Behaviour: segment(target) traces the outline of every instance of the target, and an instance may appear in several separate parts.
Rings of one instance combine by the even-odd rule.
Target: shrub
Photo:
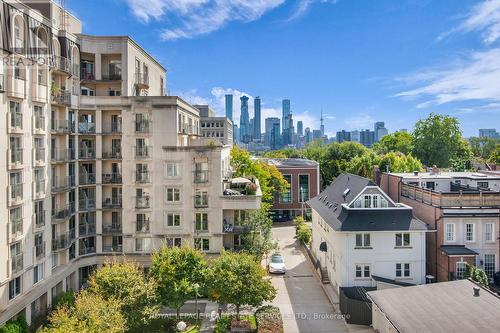
[[[301,226],[305,225],[305,220],[302,216],[298,216],[294,218],[293,223],[295,227],[296,231],[296,236],[298,233],[298,231]]]
[[[68,291],[61,294],[57,296],[53,302],[53,308],[56,309],[61,306],[65,305],[72,306],[74,303],[74,294],[73,290],[68,290]]]
[[[297,230],[297,239],[302,242],[306,244],[310,244],[312,237],[312,232],[308,225],[306,224],[302,224]]]
[[[257,323],[257,333],[284,333],[282,317],[279,308],[274,306],[268,305],[260,308],[256,311],[255,315]]]
[[[217,321],[214,331],[214,333],[226,333],[226,332],[229,328],[230,323],[231,321],[231,317],[229,316],[221,316]]]
[[[0,326],[0,333],[28,333],[29,329],[28,325],[24,316],[20,315],[17,319],[7,321],[1,328]]]

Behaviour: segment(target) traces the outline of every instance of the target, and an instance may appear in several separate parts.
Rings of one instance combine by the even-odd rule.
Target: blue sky
[[[373,121],[384,121],[391,132],[404,127],[411,130],[416,120],[426,117],[431,111],[458,116],[465,136],[477,135],[477,128],[500,127],[500,0],[479,1],[473,0],[222,0],[68,0],[68,7],[83,21],[84,33],[100,35],[129,35],[159,60],[167,69],[167,89],[170,95],[179,95],[193,103],[208,103],[219,112],[223,113],[223,95],[228,92],[262,97],[264,117],[281,115],[281,98],[291,98],[294,120],[303,120],[306,127],[319,128],[319,112],[325,113],[326,132],[332,134],[341,129],[373,128]],[[235,110],[236,121],[240,110]]]

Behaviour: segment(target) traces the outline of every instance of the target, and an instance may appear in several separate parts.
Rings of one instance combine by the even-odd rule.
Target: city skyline
[[[498,2],[492,2],[489,10],[482,1],[466,0],[460,2],[446,1],[441,2],[385,1],[359,6],[353,1],[261,1],[258,6],[245,1],[223,7],[215,2],[149,1],[101,2],[91,0],[86,2],[68,1],[68,6],[85,22],[84,33],[99,33],[103,29],[117,35],[130,35],[148,50],[169,70],[170,83],[168,94],[178,94],[193,104],[210,104],[220,116],[224,113],[224,93],[238,91],[251,97],[262,97],[262,119],[278,115],[282,98],[289,98],[294,102],[294,121],[302,120],[305,127],[317,127],[322,110],[325,118],[325,132],[330,135],[343,128],[351,129],[366,127],[377,119],[394,119],[387,125],[390,132],[405,127],[410,131],[417,120],[425,118],[430,112],[446,113],[459,118],[465,136],[476,135],[478,128],[484,128],[498,119],[500,93],[494,82],[500,71],[498,40],[493,31],[498,19]],[[257,45],[243,53],[238,46],[243,39]],[[210,9],[220,21],[216,22],[202,14]],[[486,25],[478,25],[475,19],[484,13]],[[98,4],[102,10],[97,13],[90,9]],[[110,12],[118,13],[111,19],[105,15]],[[235,113],[239,113],[239,106],[235,104]],[[199,50],[204,50],[203,57],[199,57]],[[236,123],[240,116],[234,114]],[[363,43],[351,43],[354,39]],[[211,28],[200,30],[204,25]]]

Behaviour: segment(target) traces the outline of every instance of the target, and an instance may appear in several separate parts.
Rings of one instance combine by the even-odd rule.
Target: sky
[[[67,0],[67,6],[83,23],[83,33],[99,35],[129,35],[167,68],[167,93],[181,97],[191,103],[208,104],[219,114],[224,114],[224,94],[235,94],[234,120],[239,123],[239,96],[262,97],[262,123],[269,116],[281,117],[281,99],[291,99],[294,121],[303,120],[304,127],[319,128],[320,112],[325,116],[325,133],[331,136],[341,129],[350,130],[372,128],[375,121],[384,121],[390,132],[405,128],[411,131],[416,121],[432,112],[450,115],[459,118],[464,136],[477,136],[478,128],[500,128],[500,0],[218,0]],[[254,115],[250,102],[250,117]]]

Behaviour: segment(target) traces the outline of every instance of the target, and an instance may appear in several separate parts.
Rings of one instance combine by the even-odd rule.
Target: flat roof
[[[456,179],[465,178],[479,180],[487,179],[492,180],[496,180],[500,179],[500,175],[489,174],[480,172],[440,172],[435,174],[428,172],[420,172],[416,175],[413,173],[389,173],[387,174],[407,179]]]
[[[261,159],[264,160],[269,164],[274,165],[279,168],[281,167],[288,168],[314,167],[317,167],[319,164],[315,161],[310,160],[306,159],[296,158],[265,158]]]
[[[386,289],[368,292],[369,296],[374,304],[382,311],[399,333],[419,333],[423,332],[430,333],[453,332],[500,332],[500,298],[485,288],[480,287],[479,296],[475,297],[473,288],[479,286],[468,280],[458,280],[407,287]]]

